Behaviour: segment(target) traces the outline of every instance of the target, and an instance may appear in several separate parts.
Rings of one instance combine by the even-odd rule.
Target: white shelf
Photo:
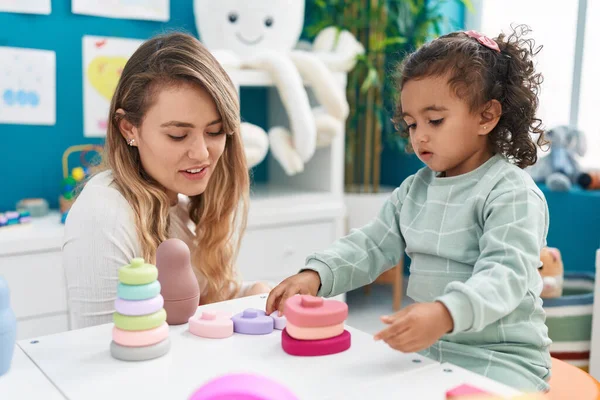
[[[274,86],[274,82],[270,74],[263,70],[245,69],[231,69],[226,71],[235,84],[241,87],[269,87]],[[337,72],[333,74],[338,82],[345,87],[347,76],[345,73]]]
[[[46,216],[39,218],[33,218],[31,223],[0,227],[0,257],[15,254],[34,252],[42,252],[48,250],[61,249],[64,230],[64,226],[60,223],[61,219],[60,215],[57,211],[53,211]]]

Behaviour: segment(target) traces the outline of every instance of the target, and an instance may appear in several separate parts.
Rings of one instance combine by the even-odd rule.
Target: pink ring
[[[114,303],[116,312],[123,315],[130,316],[138,316],[152,314],[162,309],[164,305],[164,299],[160,294],[152,298],[144,300],[125,300],[121,298],[117,298]]]
[[[167,338],[169,335],[169,326],[166,322],[156,328],[142,331],[127,331],[116,328],[118,327],[113,327],[113,341],[121,346],[132,347],[139,347],[150,346],[160,342]]]
[[[341,335],[344,331],[344,323],[328,326],[320,327],[299,327],[292,324],[288,322],[286,326],[287,333],[293,338],[299,340],[319,340],[326,339]]]

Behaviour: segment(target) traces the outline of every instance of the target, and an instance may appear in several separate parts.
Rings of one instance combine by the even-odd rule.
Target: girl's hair
[[[206,280],[208,284],[201,302],[206,303],[224,300],[233,297],[239,289],[234,267],[234,262],[238,252],[241,237],[246,226],[248,203],[249,177],[243,145],[240,135],[240,111],[236,89],[225,71],[205,47],[195,37],[182,33],[170,33],[157,36],[143,43],[126,63],[111,102],[104,158],[108,167],[112,169],[116,184],[134,210],[137,234],[141,242],[142,256],[154,264],[156,250],[159,244],[168,238],[170,203],[164,188],[144,171],[137,147],[128,146],[118,127],[123,118],[139,128],[146,113],[156,99],[158,92],[167,87],[189,84],[206,90],[215,102],[227,136],[225,148],[204,193],[190,198],[189,215],[196,226],[195,246],[191,250],[192,264],[198,280]],[[117,113],[117,109],[123,109],[125,114]]]
[[[467,101],[471,111],[475,112],[491,100],[495,99],[502,104],[502,115],[497,125],[489,134],[489,144],[493,153],[502,153],[522,169],[537,162],[537,146],[547,145],[541,121],[536,115],[538,104],[538,93],[543,79],[540,73],[536,73],[532,58],[542,48],[535,48],[534,40],[521,38],[530,31],[528,27],[520,25],[508,36],[501,34],[493,39],[501,51],[500,53],[483,45],[477,40],[462,32],[454,32],[433,40],[406,57],[400,66],[397,84],[400,92],[407,81],[447,75],[449,85],[458,97]],[[394,121],[403,138],[408,138],[409,134],[402,119],[402,107],[398,101]],[[539,135],[535,143],[530,134]],[[411,150],[409,141],[407,150]]]

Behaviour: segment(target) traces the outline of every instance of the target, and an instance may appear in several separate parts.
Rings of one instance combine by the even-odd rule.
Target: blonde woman
[[[63,259],[66,274],[71,329],[111,322],[118,281],[117,270],[135,257],[143,257],[151,262],[155,262],[155,251],[162,241],[174,237],[183,240],[191,248],[193,268],[201,291],[201,303],[210,303],[236,297],[268,292],[270,288],[261,283],[239,284],[234,265],[241,238],[246,225],[249,185],[248,171],[240,133],[240,113],[236,89],[224,70],[200,42],[188,34],[173,33],[155,37],[143,43],[126,64],[111,102],[104,158],[108,168],[90,179],[75,201],[66,220]]]

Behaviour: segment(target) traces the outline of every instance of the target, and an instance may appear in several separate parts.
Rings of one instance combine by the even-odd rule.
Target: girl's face
[[[470,111],[466,101],[456,97],[455,93],[449,85],[446,76],[410,80],[404,84],[401,94],[401,101],[403,113],[403,118],[409,128],[410,140],[413,148],[418,158],[434,171],[443,173],[447,177],[459,175],[474,170],[492,156],[487,144],[487,135],[495,126],[497,119],[490,120],[478,112],[474,113]]]
[[[142,166],[149,175],[165,188],[172,204],[176,203],[178,193],[190,196],[198,195],[204,192],[226,146],[226,135],[222,130],[223,125],[214,100],[204,89],[190,84],[184,84],[165,88],[158,92],[154,102],[147,112],[139,129],[123,119],[121,123],[121,129],[126,140],[135,139],[134,145],[138,147]]]

